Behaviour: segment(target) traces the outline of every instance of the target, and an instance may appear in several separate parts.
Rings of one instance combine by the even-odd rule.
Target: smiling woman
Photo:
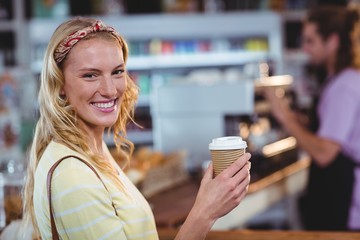
[[[35,238],[50,239],[158,239],[154,218],[149,204],[124,173],[110,153],[103,139],[105,128],[114,131],[114,140],[121,159],[116,159],[120,162],[129,161],[134,146],[126,137],[126,124],[133,119],[134,108],[139,89],[129,77],[125,69],[128,52],[126,42],[114,29],[95,19],[83,18],[74,18],[63,23],[55,31],[48,46],[42,71],[39,95],[40,117],[38,121],[31,150],[24,195],[24,222],[34,225]],[[246,194],[250,178],[248,161],[251,154],[244,154],[231,166],[217,177],[213,178],[211,165],[203,178],[196,202],[187,219],[177,235],[176,239],[204,239],[214,222],[237,206]]]
[[[60,95],[67,99],[77,114],[79,123],[83,124],[84,128],[92,135],[92,131],[99,129],[98,133],[103,132],[104,128],[112,126],[116,121],[119,114],[122,97],[127,85],[127,81],[124,69],[124,65],[123,54],[116,40],[112,39],[90,39],[88,40],[79,42],[68,55],[68,60],[63,64],[65,83]]]

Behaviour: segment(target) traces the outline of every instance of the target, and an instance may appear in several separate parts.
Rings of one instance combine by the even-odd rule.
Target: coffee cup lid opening
[[[224,137],[216,138],[212,139],[212,141],[209,145],[209,149],[212,150],[223,150],[238,149],[242,149],[247,147],[247,143],[244,141],[243,141],[241,137],[237,136],[226,136],[228,137]]]

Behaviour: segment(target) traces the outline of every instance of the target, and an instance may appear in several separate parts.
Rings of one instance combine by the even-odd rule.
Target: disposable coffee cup
[[[228,167],[241,156],[244,154],[247,146],[247,144],[241,137],[237,136],[226,136],[228,137],[223,137],[212,139],[212,141],[209,145],[209,149],[211,153],[211,159],[213,166],[214,173],[214,177],[215,177]]]

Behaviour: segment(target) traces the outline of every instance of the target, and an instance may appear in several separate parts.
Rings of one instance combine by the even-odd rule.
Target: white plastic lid
[[[241,137],[237,136],[226,136],[228,137],[223,137],[212,139],[212,141],[209,145],[209,150],[223,150],[238,149],[242,149],[247,147],[247,143],[244,141],[243,141]]]

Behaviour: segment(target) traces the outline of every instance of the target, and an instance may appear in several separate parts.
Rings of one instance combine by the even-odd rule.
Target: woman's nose
[[[102,95],[111,97],[116,95],[117,93],[116,84],[115,86],[114,80],[111,76],[107,76],[103,78],[101,82],[100,93]]]

